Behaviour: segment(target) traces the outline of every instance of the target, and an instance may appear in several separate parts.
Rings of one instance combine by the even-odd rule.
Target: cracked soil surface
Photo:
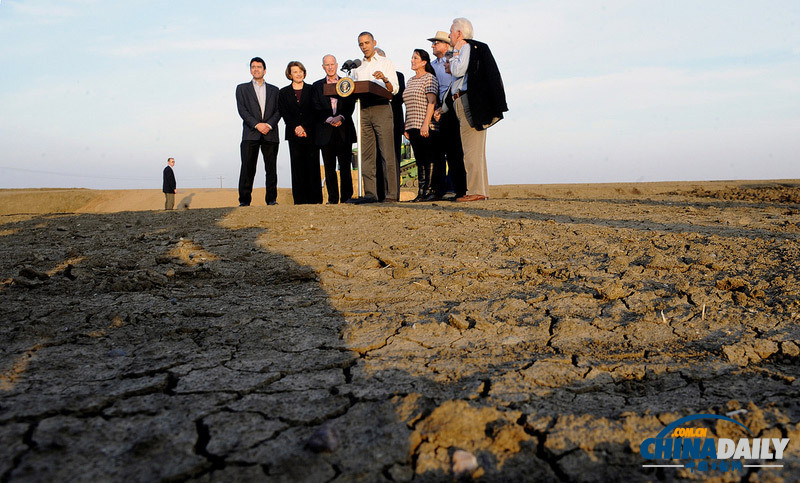
[[[493,199],[477,203],[457,203],[209,208],[169,212],[137,211],[103,214],[6,215],[0,218],[0,474],[3,481],[452,481],[452,454],[461,449],[476,456],[479,467],[470,477],[487,481],[645,481],[697,479],[716,481],[800,481],[800,269],[800,183],[698,187],[693,182],[664,191],[643,193],[636,185],[613,185],[557,191],[539,187],[493,187]],[[685,469],[644,468],[638,445],[678,418],[696,413],[732,414],[761,438],[791,438],[781,469],[752,468],[738,472],[698,474]],[[744,437],[733,423],[721,422],[707,426],[715,437]]]

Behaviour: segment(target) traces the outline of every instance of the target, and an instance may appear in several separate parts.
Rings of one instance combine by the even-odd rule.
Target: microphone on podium
[[[361,64],[361,60],[359,59],[356,59],[352,60],[348,60],[343,63],[341,67],[342,71],[346,71],[349,76],[353,69],[358,68]]]

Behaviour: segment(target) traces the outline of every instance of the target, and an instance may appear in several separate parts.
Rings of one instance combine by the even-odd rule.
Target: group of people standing
[[[448,173],[457,201],[474,201],[488,198],[488,180],[485,153],[485,130],[503,117],[507,109],[502,79],[487,44],[472,40],[473,30],[469,19],[454,19],[449,35],[442,30],[429,40],[435,60],[423,49],[413,50],[411,65],[414,75],[403,85],[403,77],[379,48],[371,32],[360,33],[357,41],[365,59],[351,73],[354,80],[375,82],[388,91],[386,96],[366,95],[361,98],[360,123],[364,196],[354,199],[351,171],[353,143],[357,141],[354,123],[355,96],[324,95],[325,85],[339,83],[338,64],[334,55],[324,55],[322,63],[326,76],[310,85],[305,82],[307,70],[300,61],[291,61],[284,72],[290,84],[280,90],[264,81],[266,64],[259,56],[250,61],[251,81],[237,86],[236,93],[238,111],[243,121],[239,191],[239,206],[250,206],[259,149],[264,157],[266,173],[266,204],[276,205],[277,185],[278,120],[283,117],[286,127],[285,138],[289,143],[293,200],[295,204],[323,203],[319,158],[322,153],[329,203],[368,203],[400,200],[400,160],[397,133],[402,132],[410,142],[417,160],[419,188],[415,201],[441,200],[448,190],[446,179]],[[405,118],[397,119],[402,102],[406,107]],[[335,175],[338,160],[339,180]]]
[[[323,203],[319,162],[320,150],[324,160],[329,203],[345,202],[351,198],[353,193],[351,169],[351,146],[357,140],[353,122],[354,100],[323,95],[324,84],[338,82],[338,65],[333,55],[327,55],[322,59],[326,77],[310,85],[304,81],[308,71],[300,61],[292,61],[286,66],[285,75],[291,83],[280,90],[264,80],[267,64],[259,57],[251,58],[250,67],[253,81],[238,85],[236,91],[237,108],[243,121],[243,132],[241,146],[241,166],[239,180],[239,206],[250,206],[259,149],[263,155],[266,173],[266,205],[277,205],[277,157],[279,141],[278,120],[282,118],[286,126],[285,139],[289,143],[293,202],[297,204]],[[340,169],[340,181],[336,180],[336,162],[338,158]]]

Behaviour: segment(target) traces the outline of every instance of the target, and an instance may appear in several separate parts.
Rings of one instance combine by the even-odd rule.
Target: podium
[[[349,78],[343,78],[336,84],[325,84],[323,87],[323,93],[327,96],[333,96],[338,95],[341,97],[347,97],[350,95],[357,95],[359,100],[363,95],[375,95],[387,99],[391,99],[392,95],[390,91],[375,82],[369,81],[353,81]],[[347,83],[347,81],[352,84],[352,88],[350,88],[346,94],[337,92],[343,83]]]
[[[356,111],[358,114],[356,121],[357,143],[358,149],[357,159],[358,181],[357,191],[359,197],[364,197],[362,177],[362,138],[360,118],[361,116],[361,99],[365,97],[370,97],[375,96],[389,100],[393,97],[392,93],[382,86],[375,82],[369,81],[354,81],[347,77],[342,79],[336,84],[325,84],[323,87],[323,95],[330,96],[348,97],[351,95],[356,95]]]

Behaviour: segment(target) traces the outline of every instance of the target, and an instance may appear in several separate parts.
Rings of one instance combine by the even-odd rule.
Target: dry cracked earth
[[[611,189],[603,196],[543,196],[534,190],[506,193],[483,203],[388,204],[373,206],[287,206],[102,214],[5,216],[0,227],[0,440],[1,481],[453,481],[453,454],[465,450],[477,461],[458,477],[490,481],[797,481],[800,477],[800,288],[797,283],[800,240],[800,186],[787,184],[716,191],[697,190],[651,196]],[[695,474],[684,468],[645,468],[638,446],[677,418],[697,413],[730,414],[760,437],[791,438],[781,468]],[[734,424],[722,421],[707,426],[715,437],[744,437]]]

